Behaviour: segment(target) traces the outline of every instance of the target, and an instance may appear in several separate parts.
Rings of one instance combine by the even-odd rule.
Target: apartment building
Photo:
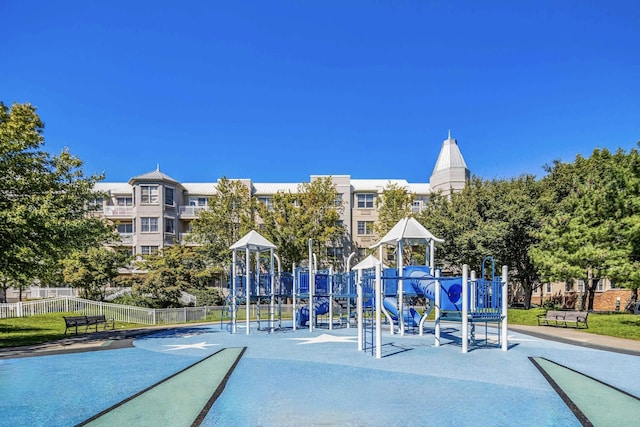
[[[187,242],[191,223],[204,210],[208,209],[209,198],[216,193],[216,182],[194,183],[179,182],[158,169],[133,177],[127,182],[101,182],[96,185],[95,190],[107,196],[96,201],[94,211],[116,222],[122,242],[113,242],[130,253],[143,255],[157,252],[166,246]],[[403,179],[353,179],[348,175],[331,175],[339,196],[335,203],[342,203],[341,219],[349,241],[349,247],[329,248],[335,258],[340,259],[356,248],[367,248],[376,242],[373,226],[377,219],[376,199],[388,185],[393,184],[406,189],[415,196],[413,210],[418,211],[425,206],[432,191],[438,191],[444,194],[461,190],[471,175],[456,141],[450,135],[444,140],[429,182],[421,183],[410,183]],[[279,192],[296,192],[300,183],[260,183],[247,179],[241,179],[257,200],[267,205],[271,202],[273,195]],[[311,175],[311,181],[327,175]]]

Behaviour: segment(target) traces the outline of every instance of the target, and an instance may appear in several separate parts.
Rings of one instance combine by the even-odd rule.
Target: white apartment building
[[[216,182],[193,183],[179,182],[157,169],[134,177],[127,182],[103,182],[96,184],[95,191],[108,195],[103,199],[96,200],[95,211],[116,222],[121,239],[117,245],[133,254],[143,255],[156,252],[166,246],[187,242],[191,221],[197,218],[201,211],[208,209],[209,198],[216,193]],[[349,247],[329,248],[335,258],[341,259],[357,248],[367,248],[376,242],[373,227],[378,215],[376,208],[376,199],[389,184],[395,184],[414,194],[415,200],[413,209],[417,211],[422,209],[428,201],[431,192],[441,192],[445,194],[462,189],[470,178],[470,174],[456,141],[449,135],[443,143],[429,182],[421,183],[410,183],[403,179],[353,179],[348,175],[337,175],[331,176],[343,205],[342,221],[349,241]],[[280,191],[296,193],[299,183],[260,183],[247,179],[241,179],[258,201],[268,205],[273,195]],[[312,174],[310,181],[325,176]]]

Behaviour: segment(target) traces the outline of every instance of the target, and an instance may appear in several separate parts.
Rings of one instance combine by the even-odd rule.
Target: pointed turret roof
[[[466,163],[457,144],[457,140],[452,138],[449,130],[448,138],[444,141],[435,166],[433,171],[433,175],[440,171],[450,170],[452,168],[459,168],[466,169],[467,167]]]
[[[137,181],[157,181],[170,182],[181,186],[181,184],[176,180],[160,171],[159,164],[156,169],[152,171],[133,177],[129,180],[129,184],[133,185],[132,184]]]

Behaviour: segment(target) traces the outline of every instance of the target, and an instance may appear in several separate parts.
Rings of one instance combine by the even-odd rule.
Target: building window
[[[580,292],[584,292],[585,288],[585,285],[583,280],[577,280],[577,291]]]
[[[343,203],[343,195],[342,193],[338,193],[336,196],[336,198],[334,200],[334,205],[337,207],[341,207]]]
[[[373,228],[374,222],[372,221],[358,221],[357,226],[357,234],[360,235],[369,235],[373,234]]]
[[[327,247],[327,255],[329,258],[333,258],[340,259],[343,257],[343,248],[341,247]]]
[[[117,227],[118,233],[125,234],[129,233],[133,233],[133,224],[131,223],[119,223]]]
[[[133,198],[131,197],[117,197],[116,202],[118,207],[119,206],[133,206]]]
[[[565,292],[572,292],[574,289],[574,284],[572,280],[567,280],[565,283]]]
[[[145,233],[149,233],[158,232],[158,218],[156,217],[142,217],[141,220],[141,232]]]
[[[552,288],[551,283],[547,283],[545,286],[546,290],[545,288],[545,293],[547,293],[547,294],[552,292]]]
[[[357,207],[360,208],[374,208],[374,206],[375,194],[371,193],[360,193],[362,194],[357,194]]]
[[[159,204],[159,199],[158,186],[141,186],[141,203],[150,204]]]
[[[141,246],[141,254],[144,255],[157,254],[159,249],[158,246]]]
[[[96,211],[102,211],[103,209],[104,199],[102,198],[96,198],[90,202],[89,205],[89,210]]]
[[[598,279],[596,286],[596,291],[598,291],[600,292],[604,290],[604,280],[602,279]]]
[[[165,201],[165,205],[173,206],[174,204],[174,189],[172,188],[165,187],[164,190]]]
[[[189,206],[207,206],[208,204],[208,198],[204,197],[189,197]]]
[[[171,219],[165,218],[165,232],[168,233],[175,233],[175,230],[174,219]]]
[[[268,196],[260,196],[256,199],[258,199],[258,202],[265,206],[267,209],[268,210],[272,210],[273,208],[273,206],[272,197]]]

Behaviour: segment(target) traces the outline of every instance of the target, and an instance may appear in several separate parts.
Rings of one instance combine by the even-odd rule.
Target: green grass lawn
[[[78,313],[56,313],[44,315],[6,319],[0,319],[0,348],[37,344],[57,340],[65,337],[64,331],[65,327],[63,316],[76,315]],[[640,316],[629,314],[608,314],[590,313],[588,319],[589,328],[580,330],[586,333],[591,333],[636,340],[640,340]],[[537,314],[545,313],[543,309],[533,309],[529,310],[509,309],[509,324],[537,326]],[[116,329],[131,329],[143,327],[144,325],[116,322]],[[206,321],[219,321],[219,314],[215,311]],[[238,321],[244,320],[244,313],[238,312]]]
[[[607,314],[609,313],[589,313],[588,318],[588,329],[582,329],[580,330],[589,333],[636,340],[640,340],[640,315],[621,313]],[[520,325],[529,325],[533,326],[537,325],[537,315],[545,313],[544,309],[537,308],[529,310],[509,309],[508,314],[508,320],[509,324]]]

